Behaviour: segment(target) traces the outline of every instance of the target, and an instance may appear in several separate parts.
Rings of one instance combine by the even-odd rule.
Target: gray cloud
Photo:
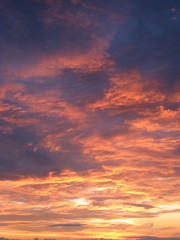
[[[56,224],[50,225],[47,227],[83,227],[84,225],[85,224],[75,223],[73,224]]]

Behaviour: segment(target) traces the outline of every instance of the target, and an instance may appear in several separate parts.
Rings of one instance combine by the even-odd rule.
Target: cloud
[[[143,73],[146,78],[154,78],[166,86],[163,90],[169,90],[175,86],[178,82],[180,73],[178,68],[179,52],[178,44],[180,35],[178,25],[179,17],[176,22],[172,19],[173,15],[170,10],[173,4],[174,4],[178,10],[180,8],[178,0],[172,3],[168,1],[161,1],[155,2],[149,1],[145,2],[141,1],[136,2],[130,1],[126,1],[126,6],[131,6],[131,8],[127,9],[126,13],[128,17],[127,21],[118,25],[119,29],[116,33],[114,38],[111,43],[109,50],[109,54],[115,61],[119,70],[124,72],[128,71],[137,70]]]
[[[49,227],[82,227],[83,225],[84,224],[75,223],[73,224],[57,224],[49,225]]]
[[[34,1],[29,2],[27,1],[21,1],[17,4],[12,1],[8,1],[4,4],[4,8],[8,10],[4,12],[3,18],[6,19],[6,25],[3,24],[1,28],[3,32],[3,37],[1,37],[2,47],[2,51],[1,60],[8,59],[12,65],[19,66],[19,65],[32,64],[32,62],[36,62],[41,61],[43,57],[55,55],[55,53],[67,54],[68,52],[72,54],[73,51],[86,52],[93,41],[90,35],[88,35],[80,30],[80,28],[71,26],[67,24],[63,21],[59,23],[55,23],[52,25],[48,25],[44,23],[42,19],[42,15],[48,10],[48,6],[42,3]],[[12,18],[15,21],[11,21]]]
[[[168,237],[164,238],[149,236],[144,236],[138,239],[147,240],[179,240],[180,238],[178,237]]]
[[[41,139],[35,132],[30,129],[26,128],[21,128],[15,127],[12,131],[12,133],[6,134],[1,134],[0,138],[2,142],[0,152],[1,150],[1,157],[0,161],[1,167],[0,171],[1,173],[1,179],[13,179],[20,178],[26,176],[36,176],[43,177],[48,176],[49,172],[53,172],[58,174],[62,169],[67,168],[74,169],[77,171],[83,171],[92,167],[98,168],[101,166],[92,161],[91,163],[83,161],[85,155],[81,150],[80,145],[70,143],[67,138],[61,141],[62,150],[52,152],[47,148],[40,147],[36,147]]]
[[[31,234],[38,233],[41,237],[57,236],[66,239],[95,238],[116,239],[129,238],[146,240],[153,232],[154,236],[165,238],[179,236],[179,199],[176,191],[180,185],[179,178],[179,82],[179,1],[155,1],[129,0],[125,1],[91,0],[58,1],[54,0],[7,0],[0,3],[1,13],[0,42],[1,47],[0,66],[1,70],[0,83],[0,181],[1,207],[0,218],[2,222],[0,231],[5,237],[5,231],[14,236],[26,238]]]

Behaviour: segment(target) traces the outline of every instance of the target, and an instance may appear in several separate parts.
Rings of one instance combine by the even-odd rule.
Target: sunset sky
[[[176,240],[180,239],[180,87],[180,0],[0,0],[0,237],[22,239],[49,238],[77,240],[84,239],[107,239],[154,240],[159,239]]]

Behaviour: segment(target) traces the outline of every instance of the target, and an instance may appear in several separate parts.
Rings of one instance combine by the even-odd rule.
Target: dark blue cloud
[[[39,77],[33,77],[21,80],[17,80],[16,82],[21,84],[24,88],[24,94],[35,94],[40,92],[42,93],[46,93],[50,90],[55,90],[57,99],[57,101],[60,99],[77,106],[82,107],[88,103],[92,103],[103,97],[105,92],[109,86],[109,78],[108,73],[103,71],[85,72],[81,70],[70,69],[64,68],[61,74],[50,77],[43,76]],[[9,92],[9,97],[6,95],[5,101],[9,103],[15,104],[15,100],[13,97],[13,93]]]
[[[59,54],[64,54],[66,55],[72,53],[73,51],[81,53],[87,52],[94,42],[90,34],[88,34],[88,29],[82,29],[78,26],[73,25],[64,20],[59,20],[50,24],[46,24],[43,18],[46,18],[48,13],[52,11],[49,6],[42,2],[23,0],[16,1],[9,0],[7,1],[3,1],[3,12],[0,19],[1,23],[0,29],[1,31],[0,41],[1,45],[1,56],[0,60],[14,66],[22,66],[40,61],[45,57],[52,56]]]
[[[94,102],[97,100],[102,98],[106,89],[107,89],[109,85],[108,80],[108,75],[106,72],[100,71],[96,71],[92,73],[84,73],[83,71],[75,72],[73,70],[69,69],[64,69],[63,73],[64,74],[56,78],[57,80],[56,84],[59,89],[63,93],[62,97],[63,97],[65,101],[69,102],[78,106],[84,106],[85,104]]]
[[[178,237],[166,237],[168,238],[164,237],[164,238],[149,236],[144,236],[138,239],[141,240],[180,240],[180,238]]]
[[[132,5],[130,9],[126,9],[127,21],[118,25],[118,29],[108,51],[112,59],[116,62],[117,68],[122,72],[137,70],[143,73],[146,78],[154,78],[165,84],[168,89],[172,87],[179,80],[180,72],[179,66],[180,58],[180,49],[179,45],[180,39],[180,17],[178,13],[175,20],[175,13],[180,11],[180,1],[164,1],[160,0],[156,1],[138,1],[126,1],[128,5]],[[170,11],[174,7],[177,11],[175,12]]]
[[[59,143],[63,149],[60,151],[52,152],[47,148],[39,147],[35,150],[34,150],[39,142],[42,141],[43,137],[42,135],[38,134],[30,128],[21,127],[14,127],[11,133],[0,134],[0,179],[15,179],[29,176],[34,177],[43,177],[47,176],[49,172],[54,172],[54,174],[58,174],[64,169],[70,169],[78,172],[93,168],[100,168],[100,164],[96,164],[91,157],[86,155],[82,153],[81,145],[77,143],[78,144],[72,144],[70,140],[73,136],[67,136],[61,139]],[[31,143],[31,145],[28,144]]]
[[[48,226],[51,227],[82,227],[83,225],[84,224],[77,223],[75,224],[55,224]]]

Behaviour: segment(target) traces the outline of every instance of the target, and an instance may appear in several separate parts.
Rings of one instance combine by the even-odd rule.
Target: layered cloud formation
[[[0,131],[0,185],[1,197],[0,230],[2,235],[9,238],[15,237],[24,239],[28,237],[57,237],[74,239],[99,238],[118,239],[122,238],[149,239],[145,236],[179,238],[180,207],[178,190],[180,185],[179,177],[180,171],[179,157],[180,153],[179,131],[180,85],[179,63],[180,59],[180,4],[178,0],[159,0],[155,1],[145,0],[128,0],[124,1],[96,0],[2,0],[0,4],[1,13],[0,60]]]

